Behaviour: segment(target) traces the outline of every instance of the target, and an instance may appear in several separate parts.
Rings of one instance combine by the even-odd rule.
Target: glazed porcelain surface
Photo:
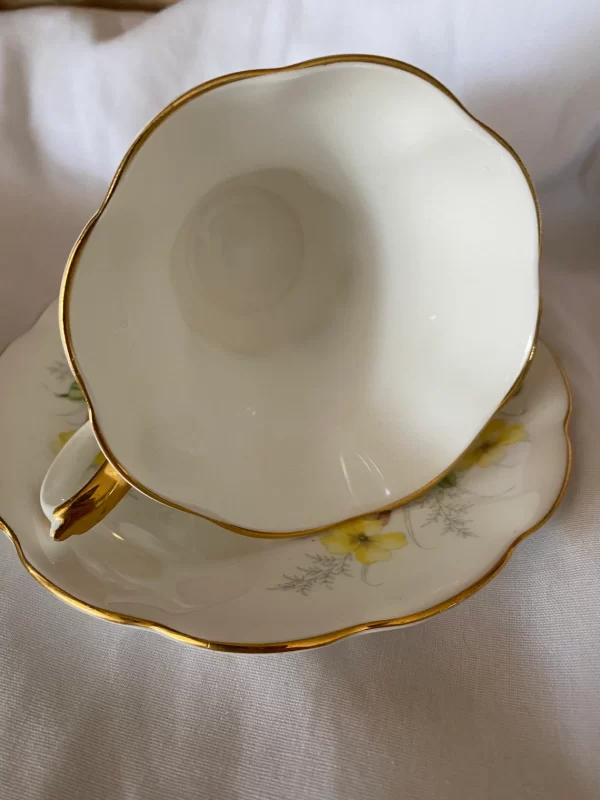
[[[538,213],[529,178],[508,145],[472,118],[434,79],[406,65],[383,59],[340,56],[338,62],[223,78],[190,92],[167,109],[143,132],[126,157],[103,206],[82,235],[71,256],[63,288],[62,323],[69,357],[92,410],[96,435],[114,467],[147,495],[229,524],[268,533],[311,530],[403,502],[437,480],[464,451],[500,405],[526,367],[534,345],[538,315]]]
[[[518,542],[548,518],[562,497],[569,475],[570,455],[567,427],[571,399],[563,374],[547,348],[541,343],[522,389],[485,428],[451,473],[421,499],[399,509],[339,525],[319,535],[289,540],[271,540],[239,536],[196,516],[173,510],[132,490],[106,520],[88,534],[57,544],[48,538],[46,520],[38,504],[39,487],[50,461],[88,416],[82,394],[70,373],[61,351],[54,307],[49,309],[33,330],[14,344],[0,357],[0,515],[26,567],[46,588],[81,609],[106,619],[158,630],[180,640],[215,649],[258,652],[300,649],[321,645],[357,632],[417,622],[450,607],[479,588],[502,567]],[[115,382],[112,390],[120,396],[124,389]]]

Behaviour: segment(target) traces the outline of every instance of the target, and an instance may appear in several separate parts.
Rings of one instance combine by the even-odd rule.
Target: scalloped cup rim
[[[68,261],[61,290],[60,311],[61,331],[65,351],[72,369],[78,380],[90,410],[90,416],[96,437],[106,457],[125,480],[140,492],[172,508],[198,515],[234,532],[251,535],[291,537],[304,535],[328,528],[341,519],[349,519],[399,506],[410,501],[437,483],[452,467],[456,460],[474,438],[477,432],[490,417],[512,394],[520,384],[533,357],[538,333],[540,308],[538,271],[541,224],[538,205],[531,179],[517,154],[499,135],[473,117],[445,87],[426,73],[408,64],[377,56],[357,55],[339,55],[315,59],[286,67],[235,73],[215,79],[192,89],[174,101],[155,117],[135,140],[118,169],[105,198],[97,213],[92,218],[75,244]],[[532,286],[518,295],[526,296],[530,289],[531,298],[535,297],[535,304],[528,308],[525,300],[522,313],[515,311],[516,317],[523,317],[523,344],[518,369],[510,370],[512,385],[505,385],[500,395],[496,386],[493,404],[488,399],[480,404],[476,425],[472,421],[477,415],[472,414],[469,422],[465,421],[463,428],[456,424],[455,429],[462,431],[460,435],[449,428],[443,409],[434,403],[429,413],[441,415],[436,421],[439,432],[445,429],[448,442],[439,434],[439,450],[436,458],[423,456],[423,463],[418,462],[417,448],[413,454],[413,462],[408,470],[408,461],[402,466],[390,459],[388,466],[393,465],[394,469],[383,466],[388,450],[388,444],[375,454],[373,462],[380,473],[386,475],[382,481],[371,479],[375,472],[369,465],[369,447],[355,446],[360,458],[348,459],[346,452],[349,441],[340,436],[341,445],[336,443],[319,458],[319,463],[330,463],[331,454],[339,451],[338,462],[330,475],[310,478],[312,482],[305,487],[304,496],[319,497],[316,486],[326,485],[332,489],[317,503],[311,503],[311,517],[306,516],[298,500],[301,494],[296,481],[283,482],[275,502],[272,491],[269,493],[270,503],[260,494],[260,486],[271,485],[276,476],[269,472],[270,484],[262,473],[242,492],[235,492],[235,513],[228,514],[233,500],[231,495],[220,497],[218,488],[226,485],[221,476],[232,474],[235,485],[246,485],[234,473],[230,473],[231,461],[227,456],[228,447],[220,447],[217,436],[209,449],[211,468],[215,467],[215,486],[210,485],[205,472],[197,483],[202,486],[202,494],[197,497],[192,493],[200,490],[191,484],[180,490],[190,472],[188,463],[178,451],[172,463],[163,457],[168,450],[161,450],[162,459],[144,460],[136,450],[129,447],[129,442],[147,440],[147,436],[138,436],[139,430],[128,434],[131,418],[121,419],[111,406],[109,415],[105,410],[107,402],[114,403],[107,392],[105,381],[89,378],[90,349],[83,358],[81,352],[93,342],[95,347],[100,343],[102,349],[109,338],[121,343],[110,352],[126,352],[119,337],[126,328],[116,324],[116,317],[111,327],[111,337],[98,336],[97,320],[91,318],[85,305],[81,306],[87,313],[77,312],[75,322],[72,304],[74,287],[79,286],[76,276],[98,274],[91,261],[89,268],[82,269],[83,255],[93,238],[92,231],[105,229],[96,227],[106,222],[108,212],[121,196],[120,180],[127,174],[130,186],[137,161],[142,153],[156,139],[151,135],[159,130],[163,134],[171,123],[177,110],[192,108],[194,100],[201,97],[212,97],[218,93],[211,90],[228,91],[233,87],[266,77],[287,80],[289,76],[306,75],[313,68],[366,66],[392,68],[399,74],[419,79],[429,92],[432,85],[440,95],[451,100],[452,113],[458,113],[472,124],[478,136],[484,136],[486,148],[499,145],[498,150],[505,164],[510,162],[510,169],[515,168],[526,190],[523,194],[523,203],[530,203],[531,221],[537,227],[535,262],[532,266]],[[166,438],[171,443],[186,432],[183,426],[179,428],[176,413]],[[299,464],[298,469],[311,476],[306,464],[313,463],[312,454],[305,463],[292,458],[292,464]],[[256,452],[256,443],[251,432],[247,442],[248,454]],[[397,492],[387,487],[388,483],[396,481],[406,489]],[[255,430],[244,421],[235,431],[239,441],[239,431]],[[98,309],[92,313],[102,316],[103,305],[96,292]],[[364,442],[369,442],[372,434],[366,425]],[[426,371],[417,365],[414,375],[423,375]],[[276,407],[266,404],[265,418]],[[92,281],[82,293],[92,291],[91,287],[99,287]],[[207,502],[210,497],[218,498],[214,508]],[[169,445],[169,458],[178,449]],[[127,370],[119,368],[118,372],[126,379]],[[113,364],[108,358],[102,369],[110,363],[112,369]],[[135,387],[128,384],[127,392],[133,391]],[[110,417],[110,423],[107,427],[105,417]],[[174,484],[178,487],[176,492],[170,489]],[[88,335],[91,330],[95,331],[94,337]],[[106,274],[102,273],[102,281],[106,281]],[[402,433],[399,428],[396,443]],[[216,391],[213,398],[221,399]],[[79,343],[86,338],[85,347]],[[317,437],[311,437],[310,442],[317,441]],[[153,419],[150,408],[148,419]],[[142,367],[140,375],[147,374]],[[486,413],[480,413],[485,404]],[[88,365],[80,368],[84,360]],[[245,467],[244,476],[250,473]],[[264,395],[259,400],[266,403]],[[240,458],[240,463],[245,464],[244,458]],[[523,252],[528,251],[523,244]],[[414,443],[418,439],[415,432]],[[100,391],[103,397],[98,400]],[[259,406],[259,415],[263,412]],[[275,457],[273,463],[279,463]],[[280,524],[286,519],[286,525]]]

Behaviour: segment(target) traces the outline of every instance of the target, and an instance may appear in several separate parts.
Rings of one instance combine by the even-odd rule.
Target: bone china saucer
[[[359,632],[412,624],[451,607],[484,586],[505,564],[518,543],[548,519],[560,502],[568,480],[571,460],[567,430],[571,400],[565,377],[547,347],[541,342],[529,373],[519,393],[496,416],[450,474],[420,500],[395,511],[337,526],[322,534],[292,540],[269,540],[235,535],[199,517],[174,511],[132,490],[106,520],[85,535],[58,544],[48,538],[46,520],[38,504],[39,486],[56,451],[87,418],[86,404],[64,361],[53,305],[30,332],[8,348],[0,359],[0,504],[1,526],[12,540],[27,571],[48,590],[75,607],[103,619],[156,630],[179,641],[217,650],[264,653],[317,647]]]

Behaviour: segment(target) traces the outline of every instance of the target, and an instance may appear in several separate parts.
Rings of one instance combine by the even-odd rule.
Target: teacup
[[[47,508],[55,539],[83,532],[100,520],[132,486],[164,504],[203,516],[242,534],[291,536],[320,530],[347,519],[402,505],[441,479],[520,381],[534,352],[539,312],[539,211],[530,178],[516,154],[501,137],[474,119],[439,81],[410,65],[376,56],[330,56],[279,69],[248,71],[218,78],[189,91],[161,112],[136,139],[121,164],[102,205],[76,242],[65,271],[59,312],[65,352],[90,409],[90,424],[65,449],[47,479],[68,482],[69,468],[99,445],[108,461],[82,490],[56,508]]]

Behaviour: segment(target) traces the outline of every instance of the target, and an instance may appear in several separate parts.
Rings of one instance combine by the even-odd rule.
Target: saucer
[[[53,304],[30,332],[9,347],[0,359],[0,440],[3,457],[0,464],[0,525],[13,542],[24,566],[41,585],[66,602],[101,619],[148,628],[183,642],[217,650],[264,653],[304,649],[327,644],[353,634],[417,623],[453,606],[483,587],[506,563],[519,542],[542,525],[556,509],[564,493],[570,473],[571,452],[567,429],[571,410],[570,391],[562,369],[542,342],[521,390],[488,425],[451,473],[419,500],[397,510],[339,525],[322,534],[291,540],[273,540],[236,535],[201,518],[165,507],[132,490],[106,520],[87,534],[58,544],[49,539],[46,520],[38,504],[39,486],[56,451],[87,418],[87,405],[64,360]]]

